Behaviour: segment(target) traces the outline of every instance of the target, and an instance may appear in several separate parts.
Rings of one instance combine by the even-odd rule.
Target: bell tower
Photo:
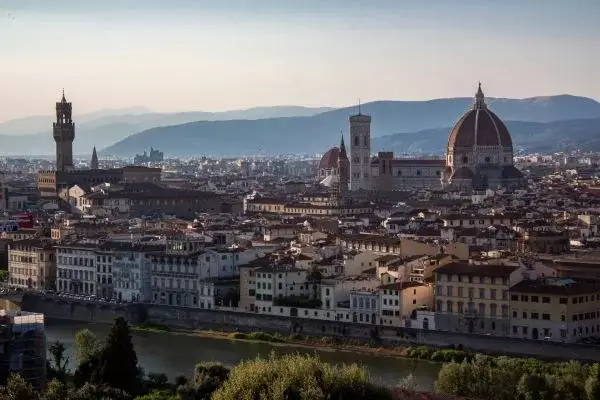
[[[362,114],[361,109],[359,104],[358,114],[351,116],[349,120],[350,124],[350,141],[351,139],[350,150],[351,157],[350,164],[350,189],[354,191],[359,190],[371,190],[371,179],[370,175],[371,159],[371,116]]]
[[[63,90],[61,101],[56,103],[56,122],[53,123],[53,136],[56,143],[56,170],[62,172],[71,170],[74,168],[73,163],[73,157],[72,146],[75,134],[75,126],[72,120],[72,104],[66,101],[65,95]]]

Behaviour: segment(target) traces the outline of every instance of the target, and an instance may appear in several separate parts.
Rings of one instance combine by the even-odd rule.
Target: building
[[[542,279],[532,280],[524,280],[510,288],[512,318],[510,335],[513,337],[543,340],[571,342],[576,342],[586,338],[600,338],[600,281],[587,279],[547,277]]]
[[[458,121],[450,133],[445,159],[423,159],[395,158],[394,152],[379,152],[373,157],[371,150],[371,117],[360,112],[350,117],[350,190],[393,191],[419,189],[482,189],[500,187],[517,187],[523,184],[523,176],[519,170],[514,167],[512,139],[504,123],[486,105],[483,92],[480,85],[476,94],[472,109],[467,111]],[[317,175],[320,182],[327,186],[339,179],[339,169],[336,163],[336,159],[340,151],[337,147],[326,152],[319,164]]]
[[[523,177],[520,171],[514,167],[512,139],[508,130],[502,120],[487,107],[481,85],[479,84],[472,109],[466,112],[458,121],[451,132],[448,141],[446,160],[446,168],[443,175],[443,186],[461,189],[483,189],[499,187],[517,187],[521,185]]]
[[[9,374],[16,373],[20,375],[37,390],[41,391],[45,388],[46,380],[46,340],[43,314],[39,314],[19,311],[0,310],[0,366],[0,385],[6,385]]]
[[[74,185],[91,186],[103,183],[134,182],[160,182],[161,169],[136,166],[103,170],[98,168],[98,160],[96,150],[94,146],[90,170],[75,170],[73,162],[73,143],[75,136],[75,125],[72,119],[72,103],[67,102],[63,91],[62,101],[56,103],[56,120],[53,124],[53,136],[56,143],[56,170],[38,172],[37,186],[40,197],[49,200],[57,201],[60,191],[67,190]]]
[[[511,275],[520,268],[514,265],[477,265],[459,262],[454,262],[441,266],[435,270],[435,308],[437,320],[435,324],[437,329],[442,330],[484,334],[488,333],[502,336],[506,336],[510,333],[509,294]]]
[[[137,164],[141,164],[151,162],[162,162],[164,158],[164,155],[162,151],[156,150],[151,147],[149,155],[145,150],[143,154],[137,154],[134,158],[134,163]]]
[[[416,312],[419,308],[424,309],[431,309],[433,306],[433,290],[431,285],[414,281],[399,281],[380,286],[378,289],[380,309],[381,309],[379,324],[384,325],[390,325],[411,327],[411,322],[416,316]]]
[[[75,137],[75,126],[72,117],[72,104],[66,101],[65,95],[63,89],[62,100],[56,103],[56,122],[53,123],[53,136],[56,143],[56,171],[62,172],[74,170],[72,145]]]
[[[82,243],[73,245],[56,247],[57,281],[56,289],[61,292],[78,295],[97,295],[97,268],[96,259],[97,255],[96,251],[98,247],[96,244],[88,244]]]
[[[131,302],[150,302],[152,299],[152,266],[151,260],[153,255],[158,255],[163,253],[166,246],[158,244],[127,242],[114,242],[104,244],[102,248],[108,248],[113,252],[112,267],[112,285],[113,291],[112,298],[118,301]]]
[[[8,251],[9,273],[9,285],[18,288],[40,290],[55,289],[56,271],[56,263],[55,250],[52,244],[48,241],[40,239],[26,239],[10,243]]]

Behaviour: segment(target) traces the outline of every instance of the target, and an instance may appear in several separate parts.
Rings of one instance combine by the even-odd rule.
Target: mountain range
[[[252,120],[200,121],[171,126],[152,128],[130,136],[105,149],[102,153],[119,156],[130,156],[141,149],[150,147],[159,148],[168,156],[219,156],[323,153],[329,148],[339,144],[341,130],[348,131],[348,117],[358,112],[357,106],[332,110],[307,117],[285,117]],[[487,105],[505,121],[513,132],[515,146],[530,149],[542,148],[568,142],[575,146],[583,140],[594,141],[599,132],[596,118],[600,118],[600,103],[588,98],[565,95],[522,99],[487,99]],[[371,132],[374,139],[372,146],[373,151],[386,149],[400,153],[407,152],[443,152],[450,128],[472,104],[471,98],[453,98],[425,101],[378,101],[361,105],[361,112],[372,116]],[[568,140],[572,130],[577,130],[576,140]]]
[[[111,145],[128,136],[149,128],[174,125],[202,120],[209,121],[240,119],[248,120],[286,116],[309,116],[331,110],[333,108],[325,107],[275,106],[273,107],[257,107],[248,109],[219,112],[197,112],[157,113],[143,107],[136,107],[124,109],[107,109],[85,114],[78,115],[74,114],[73,118],[76,125],[76,137],[74,143],[74,154],[90,154],[93,145],[100,149]],[[54,119],[53,115],[33,116],[6,121],[0,124],[0,154],[7,155],[24,155],[28,154],[45,155],[54,153],[54,141],[52,135],[52,123]],[[73,104],[75,111],[77,105]]]
[[[357,106],[334,109],[291,106],[263,107],[214,113],[203,112],[157,113],[142,107],[118,110],[102,110],[91,114],[73,115],[76,125],[75,154],[89,154],[93,145],[102,150],[99,154],[129,157],[151,147],[160,149],[168,157],[202,156],[221,156],[324,153],[328,148],[339,145],[340,131],[348,131],[348,117],[358,112]],[[590,98],[565,95],[519,99],[486,98],[487,105],[504,120],[512,134],[515,147],[533,151],[582,146],[600,150],[600,103]],[[377,101],[361,105],[360,112],[372,116],[372,151],[388,150],[398,153],[443,153],[450,129],[456,121],[472,104],[472,98],[450,98],[425,101]],[[0,155],[47,155],[55,153],[52,135],[52,116],[36,116],[0,123]]]

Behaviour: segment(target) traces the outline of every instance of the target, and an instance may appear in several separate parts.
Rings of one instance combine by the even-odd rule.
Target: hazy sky
[[[568,93],[600,99],[600,0],[437,0],[213,0],[0,0],[0,121],[34,114],[50,114],[63,86],[76,114],[106,108],[145,106],[157,111],[213,111],[271,105],[340,106],[381,99],[411,100],[473,95],[478,80],[482,80],[486,94],[495,97],[525,97]]]

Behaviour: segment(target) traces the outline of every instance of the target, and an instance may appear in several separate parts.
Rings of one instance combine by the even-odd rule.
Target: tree
[[[64,343],[57,341],[49,346],[48,350],[50,354],[52,361],[51,365],[54,369],[57,377],[60,381],[64,382],[66,378],[67,374],[68,357],[64,357],[65,349]]]
[[[31,384],[28,383],[21,375],[17,374],[12,374],[8,376],[7,385],[4,387],[0,388],[0,398],[8,400],[38,400],[39,398],[38,394],[36,393]]]
[[[9,271],[7,270],[0,270],[0,282],[7,282],[8,280],[9,275]]]
[[[135,400],[180,400],[180,398],[176,395],[166,390],[156,390],[158,391],[153,391],[145,395],[137,397],[136,398]]]
[[[548,386],[548,383],[545,377],[539,374],[524,374],[520,380],[517,386],[517,393],[520,399],[525,400],[542,400],[546,399],[550,390]]]
[[[209,399],[214,392],[221,387],[228,378],[230,370],[223,365],[224,364],[213,362],[201,362],[196,365],[193,379],[185,384],[178,387],[178,393],[181,399],[188,400],[194,400]]]
[[[115,319],[115,321],[107,338],[106,344],[99,354],[97,367],[93,372],[91,381],[96,384],[109,386],[113,388],[119,389],[134,395],[136,390],[139,386],[139,373],[137,356],[132,341],[129,327],[124,318],[120,317]]]
[[[588,400],[600,400],[600,364],[596,363],[590,368],[589,375],[585,383],[585,389]]]
[[[149,391],[163,390],[168,389],[171,387],[169,383],[167,375],[163,373],[149,373],[146,379],[146,386]]]
[[[68,388],[66,384],[56,379],[54,379],[47,384],[46,391],[43,398],[45,400],[64,400],[69,399],[71,395]]]
[[[393,398],[390,390],[370,383],[368,373],[365,369],[355,364],[339,367],[324,363],[316,356],[294,355],[288,355],[277,358],[273,354],[267,359],[257,359],[243,362],[232,369],[227,380],[223,384],[209,399],[214,400],[227,400],[250,399],[272,400],[281,399],[293,400],[298,399],[326,399],[333,400],[352,399],[387,400]]]
[[[312,295],[314,299],[317,299],[318,297],[317,289],[319,284],[321,283],[322,278],[322,274],[319,268],[315,265],[311,265],[308,271],[306,281],[307,279],[307,282],[312,284],[313,291],[313,295]]]
[[[75,355],[78,366],[90,359],[90,357],[98,351],[98,340],[95,334],[90,330],[86,328],[80,330],[76,333],[74,342],[75,348]]]

